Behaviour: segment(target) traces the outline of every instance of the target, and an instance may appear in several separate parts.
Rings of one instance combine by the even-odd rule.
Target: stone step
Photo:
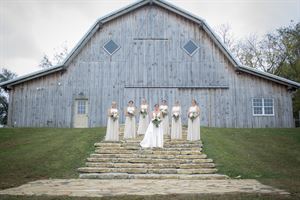
[[[196,163],[198,164],[192,163],[185,164],[173,163],[158,163],[154,164],[138,163],[115,163],[97,162],[86,162],[86,166],[89,167],[109,168],[161,168],[171,168],[186,169],[190,169],[209,168],[214,168],[216,164],[212,163]]]
[[[150,154],[169,155],[198,155],[202,154],[200,150],[185,150],[187,151],[179,150],[172,150],[168,149],[156,150],[150,150],[152,149],[144,150],[145,149],[140,150],[136,150],[118,149],[97,149],[96,148],[95,153],[102,154],[140,154]]]
[[[94,157],[90,157],[86,159],[89,162],[102,162],[125,163],[162,163],[160,164],[167,163],[185,164],[192,163],[198,164],[201,163],[213,163],[213,160],[211,159],[206,158],[202,159],[169,159],[171,160],[166,159],[162,159],[144,158],[112,158]]]
[[[172,144],[164,143],[164,148],[162,149],[169,148],[200,148],[203,146],[199,144]],[[143,148],[140,145],[140,143],[124,143],[120,146],[125,147],[134,147]],[[147,149],[149,148],[145,148],[143,149]]]
[[[210,168],[190,169],[181,169],[167,168],[163,169],[155,168],[108,168],[88,167],[83,167],[78,169],[79,172],[88,173],[120,173],[139,174],[207,174],[216,173],[218,169],[214,168]]]
[[[155,154],[101,154],[93,153],[95,154],[91,154],[90,157],[105,158],[144,158],[161,159],[200,159],[207,158],[207,156],[206,154],[192,155],[173,155]]]
[[[228,179],[229,177],[225,175],[217,174],[194,174],[190,175],[182,174],[138,174],[118,173],[83,173],[79,175],[79,178],[84,179],[172,179],[193,180],[217,180]]]
[[[203,148],[195,147],[175,147],[157,148],[143,148],[138,146],[134,146],[126,145],[127,146],[116,147],[112,146],[114,147],[107,146],[101,147],[96,147],[96,150],[100,149],[105,150],[141,150],[146,151],[150,150],[155,151],[155,150],[166,151],[201,151],[202,149]]]

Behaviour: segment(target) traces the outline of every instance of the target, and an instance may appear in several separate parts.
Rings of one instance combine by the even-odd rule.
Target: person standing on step
[[[119,141],[119,113],[117,108],[117,104],[114,100],[111,105],[111,108],[109,108],[107,113],[108,117],[106,133],[105,140],[108,141]]]
[[[200,140],[200,109],[195,99],[192,100],[192,104],[189,108],[188,113],[188,125],[187,140],[191,141]]]
[[[125,109],[125,121],[124,138],[126,139],[135,138],[136,136],[136,121],[135,117],[136,113],[136,109],[132,100],[131,99],[128,103],[128,105]]]
[[[142,101],[142,103],[140,107],[140,111],[139,122],[137,134],[140,135],[144,135],[146,131],[149,124],[149,110],[147,102],[144,98]]]
[[[163,148],[163,141],[164,137],[163,137],[162,118],[162,114],[160,110],[160,108],[158,104],[155,104],[154,109],[151,116],[152,116],[151,121],[147,129],[144,137],[140,144],[142,146],[140,147],[147,148],[158,147]]]
[[[164,100],[163,99],[162,104],[159,108],[161,112],[162,116],[162,122],[163,134],[166,135],[170,135],[169,119],[168,114],[168,109],[167,102],[168,101]]]
[[[182,130],[181,113],[181,107],[179,103],[179,101],[176,101],[174,106],[172,108],[171,132],[171,139],[182,139]]]

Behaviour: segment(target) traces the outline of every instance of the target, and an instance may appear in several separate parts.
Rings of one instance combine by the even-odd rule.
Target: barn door
[[[74,108],[74,112],[73,117],[74,115],[73,126],[75,128],[87,128],[88,126],[88,100],[86,99],[76,99],[75,101]]]

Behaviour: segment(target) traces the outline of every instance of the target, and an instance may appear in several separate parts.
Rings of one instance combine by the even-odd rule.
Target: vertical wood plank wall
[[[113,100],[118,102],[121,112],[131,98],[139,105],[142,98],[146,98],[152,106],[163,99],[167,99],[171,107],[177,99],[181,102],[184,118],[182,122],[186,123],[186,113],[192,98],[198,99],[201,110],[201,122],[202,126],[221,127],[293,127],[292,106],[291,96],[286,87],[251,75],[243,74],[237,74],[228,60],[203,30],[197,24],[154,5],[141,8],[106,24],[96,33],[73,61],[64,73],[60,72],[20,84],[14,87],[10,94],[9,123],[17,127],[72,127],[74,101],[81,92],[89,100],[89,127],[94,127],[106,125],[106,111]],[[274,98],[275,108],[275,117],[252,117],[252,101],[253,97],[261,97]],[[183,52],[182,46],[191,39],[201,47],[192,57]],[[103,45],[112,38],[121,47],[112,57],[103,50]],[[228,89],[203,89],[187,88],[193,86],[226,86]],[[158,86],[163,88],[153,88]],[[123,116],[120,121],[124,121]]]

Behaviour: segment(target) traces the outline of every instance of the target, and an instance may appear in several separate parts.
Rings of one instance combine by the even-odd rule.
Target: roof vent
[[[111,55],[113,55],[120,47],[117,43],[112,40],[111,40],[107,42],[103,47],[106,52]]]
[[[199,47],[196,43],[191,40],[189,40],[183,47],[183,48],[188,55],[192,56],[199,48]]]

